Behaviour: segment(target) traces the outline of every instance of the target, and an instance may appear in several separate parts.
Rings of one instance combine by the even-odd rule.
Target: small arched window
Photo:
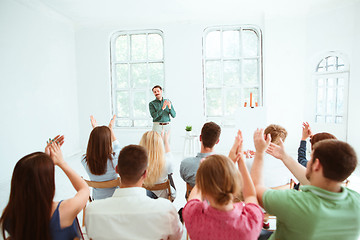
[[[315,123],[327,123],[342,124],[346,123],[347,115],[347,106],[348,84],[348,77],[349,67],[339,55],[329,54],[319,62],[316,68],[315,78],[316,84],[316,110]]]

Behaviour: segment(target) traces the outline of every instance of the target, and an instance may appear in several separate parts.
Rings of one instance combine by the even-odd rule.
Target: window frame
[[[258,88],[258,93],[259,97],[258,106],[263,106],[264,93],[263,88],[263,42],[262,31],[258,26],[254,25],[223,25],[221,26],[214,26],[205,28],[203,32],[202,41],[202,66],[203,88],[204,114],[206,121],[213,120],[219,122],[221,126],[228,127],[233,127],[234,124],[223,123],[225,122],[235,120],[235,115],[226,115],[226,97],[224,92],[228,89],[233,89],[235,88],[240,90],[240,99],[241,99],[245,99],[243,95],[244,89],[249,88]],[[241,62],[245,59],[246,60],[257,60],[258,64],[258,68],[257,77],[259,81],[258,85],[245,85],[241,82],[239,86],[234,87],[224,86],[224,61],[235,60]],[[223,56],[223,38],[221,33],[220,42],[220,58],[206,58],[206,38],[209,33],[215,31],[219,31],[221,32],[228,31],[233,30],[239,31],[239,57],[231,58]],[[209,116],[207,110],[207,98],[206,94],[208,89],[221,89],[222,95],[222,114],[219,116]],[[246,57],[242,55],[243,50],[242,37],[242,30],[249,30],[254,32],[258,37],[258,41],[257,45],[258,49],[257,57]],[[222,82],[222,86],[216,87],[207,87],[206,76],[206,61],[221,61],[220,77]],[[243,64],[239,63],[240,65],[240,79],[244,71]],[[241,108],[242,101],[240,100],[239,105]]]
[[[164,34],[162,30],[158,29],[148,29],[142,30],[117,31],[111,35],[110,42],[110,57],[111,101],[111,110],[113,115],[116,114],[116,120],[131,120],[131,126],[119,126],[115,120],[115,128],[124,129],[144,129],[148,128],[152,126],[152,120],[148,108],[146,112],[146,117],[134,117],[134,109],[133,105],[134,101],[134,93],[139,92],[145,91],[147,100],[151,99],[152,93],[151,88],[154,86],[147,86],[146,88],[136,87],[132,87],[131,70],[131,65],[136,64],[162,63],[163,69],[163,82],[161,85],[164,89],[166,88],[165,69],[165,57]],[[132,60],[131,57],[131,45],[132,47],[131,35],[146,35],[146,60]],[[162,59],[150,60],[148,56],[149,51],[148,40],[148,34],[157,34],[161,37],[162,41]],[[129,94],[128,101],[129,99],[129,117],[118,117],[117,108],[117,102],[116,98],[117,96],[116,92],[127,91]],[[128,68],[128,75],[127,79],[128,83],[128,87],[124,88],[116,88],[116,64],[127,64]],[[128,59],[125,61],[117,61],[116,56],[116,39],[121,36],[128,36],[127,41],[127,45]],[[138,120],[143,120],[149,123],[145,126],[134,126],[134,121]]]
[[[349,82],[350,66],[345,55],[341,53],[337,52],[328,52],[320,57],[320,61],[317,61],[314,67],[313,74],[313,79],[315,88],[315,102],[313,118],[315,124],[322,125],[334,125],[338,126],[343,125],[347,125],[348,117],[348,108],[349,86]],[[323,114],[319,114],[318,107],[318,90],[319,86],[318,84],[318,80],[321,79],[325,80],[330,78],[338,79],[343,78],[344,80],[343,90],[344,100],[345,104],[343,112],[341,115],[336,112],[338,93],[338,89],[339,87],[337,82],[335,82],[335,88],[334,92],[336,92],[335,97],[335,112],[332,114],[326,114],[327,105],[325,104]],[[328,57],[335,57],[337,64],[339,57],[343,63],[341,66],[345,66],[341,70],[319,71],[319,67],[322,62],[326,60],[326,68],[328,65]],[[327,101],[327,89],[330,87],[324,82],[324,100],[326,104]],[[330,117],[334,117],[334,122],[326,122],[326,117]],[[318,115],[324,117],[324,122],[318,122],[317,119]],[[342,117],[343,121],[339,123],[335,121],[337,117]]]

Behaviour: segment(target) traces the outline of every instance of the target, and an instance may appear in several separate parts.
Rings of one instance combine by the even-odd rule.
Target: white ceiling
[[[259,0],[150,0],[52,0],[16,0],[25,5],[44,9],[44,7],[49,8],[71,20],[75,25],[110,24],[115,22],[144,21],[142,22],[157,21],[176,21],[198,19],[218,17],[216,18],[226,18],[230,16],[243,15],[251,15],[263,13],[288,14],[301,13],[313,10],[333,8],[342,5],[358,2],[360,0]]]

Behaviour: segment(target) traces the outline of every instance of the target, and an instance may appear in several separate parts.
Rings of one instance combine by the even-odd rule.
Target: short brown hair
[[[213,122],[208,122],[203,125],[201,132],[201,139],[203,146],[209,148],[213,148],[219,139],[221,133],[221,129],[219,125]]]
[[[311,146],[313,149],[314,144],[320,141],[328,139],[338,139],[335,136],[329,133],[325,132],[320,132],[322,133],[318,133],[310,137],[312,138],[310,140]]]
[[[160,88],[158,89],[162,90],[162,87],[159,85],[155,85],[152,89],[152,92],[154,88]]]
[[[210,196],[215,200],[217,204],[226,204],[230,201],[234,199],[234,195],[238,196],[241,190],[242,181],[240,173],[231,160],[227,157],[223,155],[215,155],[217,154],[206,157],[206,160],[201,163],[198,169],[196,176],[196,184],[200,190],[202,194]]]
[[[348,143],[337,140],[331,139],[327,139],[316,143],[314,146],[312,160],[319,159],[320,162],[323,168],[323,176],[329,179],[340,182],[345,180],[355,169],[357,165],[357,158],[356,154],[354,150]]]
[[[133,184],[137,183],[147,168],[148,162],[148,155],[146,150],[144,147],[137,145],[128,145],[121,150],[119,155],[118,162],[117,170],[121,178],[121,182],[128,184]]]
[[[264,134],[270,134],[271,136],[271,142],[276,144],[277,142],[278,144],[281,138],[284,142],[286,138],[288,133],[287,132],[285,128],[279,125],[274,124],[271,124],[264,130]]]

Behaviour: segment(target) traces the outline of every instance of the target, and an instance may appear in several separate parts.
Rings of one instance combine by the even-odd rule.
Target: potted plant
[[[187,125],[185,129],[186,131],[186,135],[189,136],[190,136],[192,130],[192,126],[188,125],[188,127]]]

